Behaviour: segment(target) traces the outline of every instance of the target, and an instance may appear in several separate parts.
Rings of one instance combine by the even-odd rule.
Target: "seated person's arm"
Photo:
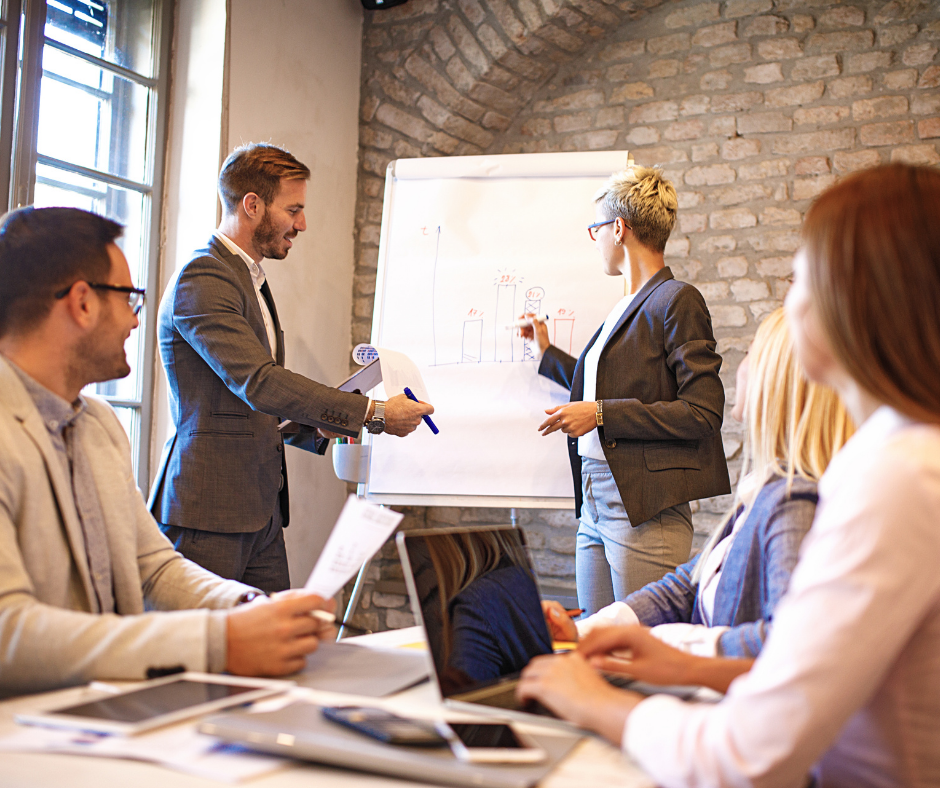
[[[691,621],[694,608],[697,588],[690,580],[699,556],[678,567],[660,580],[648,585],[628,596],[625,600],[615,602],[587,618],[574,623],[558,602],[543,602],[543,609],[549,629],[554,639],[560,641],[575,641],[596,628],[606,626],[640,624],[651,627],[663,624]]]
[[[600,630],[587,636],[575,653],[536,657],[523,672],[515,694],[522,702],[537,700],[562,717],[580,726],[597,732],[619,747],[627,717],[645,697],[637,693],[612,687],[597,672],[597,668],[606,669],[613,660],[622,661],[615,653],[629,650],[632,655],[629,673],[638,679],[662,685],[683,684],[699,684],[724,692],[734,679],[750,670],[752,660],[714,659],[694,657],[666,646],[640,627],[617,627]]]
[[[680,685],[703,686],[725,693],[734,679],[750,670],[754,660],[696,656],[672,647],[653,635],[649,629],[634,626],[599,629],[586,636],[579,646],[578,652],[594,667],[603,671],[625,673],[639,680],[658,685]]]

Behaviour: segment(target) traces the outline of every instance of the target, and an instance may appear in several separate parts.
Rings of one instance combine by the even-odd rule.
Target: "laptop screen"
[[[428,643],[443,698],[466,693],[517,675],[535,655],[552,653],[552,643],[541,608],[540,598],[522,530],[512,528],[474,528],[463,530],[453,529],[401,534],[399,544],[413,602],[423,622]]]

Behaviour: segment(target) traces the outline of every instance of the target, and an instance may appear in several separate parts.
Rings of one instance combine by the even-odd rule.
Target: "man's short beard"
[[[287,255],[288,250],[282,249],[278,243],[281,236],[271,220],[267,205],[260,223],[253,231],[252,241],[255,248],[265,259],[284,259]]]
[[[123,343],[110,354],[106,353],[108,338],[104,336],[105,332],[101,331],[84,337],[79,341],[69,365],[69,375],[80,388],[89,384],[124,378],[130,374],[131,369],[127,361]]]

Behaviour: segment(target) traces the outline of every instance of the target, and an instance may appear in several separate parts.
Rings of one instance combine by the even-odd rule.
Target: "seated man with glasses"
[[[127,437],[113,410],[104,401],[80,392],[88,384],[124,377],[130,372],[123,345],[136,326],[145,291],[134,287],[126,259],[115,242],[123,230],[116,222],[73,208],[23,209],[7,214],[0,226],[0,697],[35,692],[97,679],[143,679],[146,675],[180,669],[254,675],[281,675],[301,669],[305,658],[332,629],[308,613],[333,606],[315,595],[293,590],[269,599],[249,586],[214,575],[176,553],[149,514],[134,481]]]

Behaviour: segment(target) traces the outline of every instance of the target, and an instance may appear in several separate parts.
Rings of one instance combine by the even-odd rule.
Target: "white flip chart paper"
[[[594,195],[611,173],[627,165],[626,151],[595,153],[461,157],[398,161],[386,190],[372,344],[408,354],[427,386],[427,398],[414,393],[434,406],[439,436],[422,427],[403,440],[389,435],[371,436],[370,476],[364,493],[378,500],[420,504],[424,496],[505,498],[508,506],[526,505],[520,499],[569,501],[574,494],[564,434],[541,436],[537,429],[548,408],[568,402],[570,392],[538,374],[537,347],[506,328],[525,312],[548,316],[552,344],[577,358],[624,292],[624,278],[605,274],[600,256],[586,229],[595,219]]]

